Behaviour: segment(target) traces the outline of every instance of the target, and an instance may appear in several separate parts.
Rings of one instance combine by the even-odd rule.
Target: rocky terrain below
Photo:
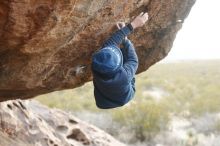
[[[116,140],[111,136],[103,131],[93,126],[78,119],[69,113],[60,110],[54,109],[50,109],[45,106],[40,105],[38,102],[29,100],[25,101],[17,100],[0,103],[0,146],[126,146]]]

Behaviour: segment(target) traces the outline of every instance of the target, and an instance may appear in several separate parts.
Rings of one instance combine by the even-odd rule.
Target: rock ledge
[[[70,114],[56,109],[50,109],[46,107],[41,105],[37,102],[28,100],[26,101],[17,100],[13,101],[9,101],[0,103],[0,145],[3,146],[59,146],[126,146],[116,140],[111,136],[103,131],[97,128],[78,119]]]

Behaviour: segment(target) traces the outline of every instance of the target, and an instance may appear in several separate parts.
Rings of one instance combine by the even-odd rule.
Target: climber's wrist
[[[137,28],[137,27],[134,22],[131,22],[130,24],[133,30],[136,28]]]
[[[130,30],[131,31],[135,30],[134,29],[134,28],[130,22],[128,25],[127,23],[127,26]]]

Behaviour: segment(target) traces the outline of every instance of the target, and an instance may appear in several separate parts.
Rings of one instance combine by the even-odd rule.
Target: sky
[[[173,47],[168,55],[165,59],[165,61],[178,60],[187,60],[191,59],[195,60],[200,59],[220,59],[220,0],[197,0],[191,11],[189,15],[186,19],[181,30],[178,33],[173,45]]]

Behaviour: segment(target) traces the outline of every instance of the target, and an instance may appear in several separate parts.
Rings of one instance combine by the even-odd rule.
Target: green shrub
[[[113,118],[123,126],[125,127],[129,127],[130,130],[134,132],[137,140],[144,141],[147,139],[149,139],[163,129],[166,128],[167,122],[169,121],[168,114],[168,113],[163,104],[154,102],[155,101],[142,101],[142,104],[134,102],[125,107],[121,110],[115,110],[112,112]]]

